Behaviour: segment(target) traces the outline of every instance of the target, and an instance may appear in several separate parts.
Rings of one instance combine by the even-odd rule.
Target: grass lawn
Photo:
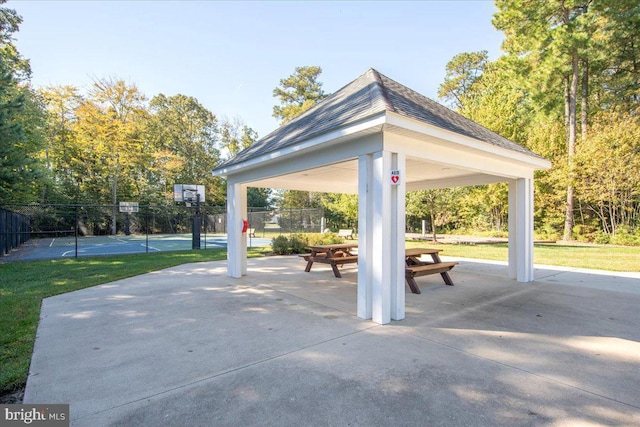
[[[574,245],[556,244],[534,244],[534,263],[538,264],[628,272],[640,272],[640,247],[629,247],[605,245],[584,245],[578,244]],[[446,256],[504,261],[508,261],[508,244],[481,244],[475,245],[453,244],[434,244],[429,242],[417,241],[407,241],[406,247],[432,247],[442,249],[441,255]]]
[[[89,258],[45,260],[5,263],[0,264],[0,396],[25,386],[38,324],[42,299],[48,297],[186,263],[220,260],[226,259],[226,249],[212,249],[188,251],[93,257]],[[248,256],[261,256],[271,248],[248,249]]]

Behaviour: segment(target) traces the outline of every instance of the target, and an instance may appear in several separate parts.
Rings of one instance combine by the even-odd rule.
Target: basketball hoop
[[[174,184],[174,202],[184,202],[188,207],[195,204],[199,201],[201,203],[205,202],[205,185],[179,184]]]
[[[205,185],[178,184],[174,184],[174,202],[184,202],[187,207],[195,206],[194,215],[192,221],[192,249],[200,249],[200,230],[202,222],[202,219],[200,215],[200,204],[205,202]]]

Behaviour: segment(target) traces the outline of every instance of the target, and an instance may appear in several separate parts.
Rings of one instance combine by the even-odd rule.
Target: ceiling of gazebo
[[[269,188],[318,192],[329,192],[357,194],[358,190],[358,159],[352,159],[337,163],[251,182],[250,186]],[[484,184],[505,181],[503,177],[485,174],[481,174],[447,165],[435,163],[422,159],[407,157],[406,164],[406,182],[408,191],[424,189]]]

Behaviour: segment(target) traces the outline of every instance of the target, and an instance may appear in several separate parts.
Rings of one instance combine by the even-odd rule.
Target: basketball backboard
[[[137,202],[119,202],[119,211],[125,213],[135,213],[139,212],[139,203]]]
[[[177,202],[195,203],[198,195],[200,196],[199,200],[201,203],[205,201],[205,185],[183,184],[174,184],[174,201]]]

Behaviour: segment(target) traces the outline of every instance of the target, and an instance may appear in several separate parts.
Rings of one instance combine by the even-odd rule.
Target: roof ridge
[[[380,91],[380,96],[384,103],[385,109],[393,112],[397,112],[395,107],[390,100],[388,96],[387,91],[381,77],[382,74],[375,69],[371,68],[366,72],[371,72],[375,81],[378,84],[374,87]]]
[[[341,93],[344,89],[353,84],[370,73],[372,73],[373,77],[380,89],[381,93],[381,97],[384,102],[385,108],[395,112],[395,110],[389,101],[385,96],[384,91],[384,86],[380,77],[379,76],[379,72],[373,68],[369,68],[366,72],[350,82],[346,84],[318,102],[302,113],[287,121],[282,123],[278,127],[260,139],[265,139],[280,130],[282,127],[287,126],[303,119],[310,114],[321,107],[323,103],[327,103],[337,95]],[[372,105],[372,99],[370,99],[370,105]]]
[[[333,98],[338,94],[339,94],[347,87],[355,83],[361,78],[371,71],[378,72],[371,68],[357,78],[346,84],[329,95],[317,102],[308,109],[300,114],[278,126],[275,130],[264,136],[266,137],[275,132],[282,127],[298,121],[309,115],[313,111],[318,109],[324,103]]]

